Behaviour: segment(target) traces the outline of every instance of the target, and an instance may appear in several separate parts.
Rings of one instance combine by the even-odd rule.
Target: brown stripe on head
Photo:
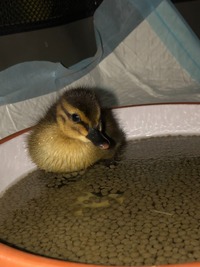
[[[89,89],[79,88],[75,89],[72,89],[65,92],[61,98],[62,104],[63,102],[63,107],[71,114],[75,113],[79,114],[83,122],[88,124],[93,127],[98,124],[98,122],[100,118],[101,112],[99,101],[94,91]]]
[[[71,119],[71,117],[73,114],[77,114],[80,117],[81,121],[82,121],[89,125],[91,123],[90,121],[81,110],[78,109],[69,104],[65,99],[62,99],[61,103],[60,101],[60,107],[62,111],[62,113],[64,113],[67,118],[67,119]]]
[[[89,129],[87,122],[84,126],[82,123],[77,123],[72,120],[72,114],[76,114],[80,116],[81,120],[82,119],[84,114],[83,114],[78,110],[73,107],[67,103],[64,103],[63,101],[59,103],[58,102],[57,109],[57,115],[56,113],[57,118],[57,122],[60,129],[62,133],[63,134],[67,137],[77,139],[81,139],[81,140],[87,136],[88,132],[88,127]],[[85,119],[88,121],[86,117]]]
[[[99,124],[101,110],[98,101],[95,97],[95,95],[90,92],[86,92],[79,89],[79,93],[77,96],[77,92],[68,92],[68,91],[62,96],[57,104],[56,114],[57,120],[59,127],[64,135],[71,138],[78,139],[85,142],[89,142],[89,139],[85,137],[87,136],[90,128],[97,128]],[[70,94],[68,98],[68,93]]]

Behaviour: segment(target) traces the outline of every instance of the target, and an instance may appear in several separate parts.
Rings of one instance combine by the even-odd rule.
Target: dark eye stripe
[[[89,128],[89,125],[86,123],[82,121],[78,124],[81,124],[88,132]]]
[[[71,114],[66,110],[61,101],[61,107],[63,111],[69,119],[70,117],[71,119]],[[89,128],[88,124],[82,121],[78,122],[78,124],[81,124],[88,132]]]

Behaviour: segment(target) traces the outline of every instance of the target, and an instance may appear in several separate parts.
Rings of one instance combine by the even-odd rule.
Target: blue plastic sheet
[[[183,88],[185,94],[200,94],[200,88],[199,84],[200,80],[200,43],[178,13],[168,0],[109,0],[103,2],[101,6],[96,10],[94,17],[94,25],[96,34],[97,52],[95,56],[82,61],[68,68],[66,68],[58,63],[44,62],[38,61],[22,63],[11,67],[5,70],[0,72],[0,80],[1,84],[0,91],[0,105],[18,102],[54,92],[70,84],[84,76],[92,70],[110,54],[111,54],[120,43],[144,21],[147,21],[163,43],[180,64],[187,72],[195,82],[195,86],[191,88],[189,87]],[[149,94],[162,99],[162,92],[157,88],[149,88]],[[175,89],[176,101],[180,99]],[[141,94],[141,103],[143,102]],[[125,67],[126,62],[123,62]],[[150,96],[149,101],[152,101]],[[127,99],[129,97],[127,92]]]
[[[136,0],[110,0],[108,1],[104,1],[100,7],[97,10],[94,16],[94,24],[96,33],[97,51],[96,55],[92,58],[89,58],[75,65],[70,68],[66,68],[58,63],[45,62],[37,61],[18,64],[0,72],[0,80],[1,84],[0,91],[0,105],[4,104],[13,103],[49,93],[57,90],[65,86],[70,84],[84,75],[92,69],[104,58],[132,31],[150,14],[152,13],[163,0],[142,0],[144,1]]]

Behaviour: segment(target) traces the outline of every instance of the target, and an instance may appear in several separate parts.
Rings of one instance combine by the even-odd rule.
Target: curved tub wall
[[[155,105],[139,106],[115,109],[114,111],[124,129],[125,132],[128,139],[132,138],[136,139],[153,136],[170,135],[200,135],[200,104],[170,104],[168,105]],[[15,182],[22,176],[36,167],[31,161],[28,155],[26,145],[27,132],[23,133],[17,133],[13,136],[11,136],[0,141],[1,146],[0,147],[0,191],[1,193],[8,187]],[[59,267],[83,267],[87,266],[94,267],[99,267],[96,265],[91,265],[68,262],[60,261],[34,255],[15,249],[0,243],[0,266],[5,267]],[[169,266],[174,267],[200,267],[199,261],[194,263],[176,264]],[[161,267],[167,267],[170,265],[164,265]]]
[[[7,142],[4,142],[0,147],[0,175],[1,173],[0,182],[0,193],[2,192],[8,187],[14,183],[18,179],[26,173],[35,168],[35,166],[31,161],[28,155],[28,152],[26,146],[26,138],[28,134],[29,133],[24,133],[13,138]]]
[[[114,112],[125,132],[128,139],[132,138],[135,139],[153,136],[170,135],[176,135],[180,134],[187,135],[192,134],[196,135],[200,134],[200,104],[167,104],[165,105],[155,105],[137,106],[114,109]],[[0,183],[0,192],[2,192],[9,186],[22,176],[36,167],[30,160],[26,146],[26,140],[28,133],[24,133],[22,134],[10,139],[9,142],[2,142],[0,149],[0,172],[1,176]]]
[[[127,136],[135,139],[153,136],[174,135],[188,135],[192,134],[196,135],[200,135],[200,103],[194,104],[167,104],[159,105],[161,104],[136,106],[118,109],[115,110],[116,114],[120,121],[120,122],[124,129]]]

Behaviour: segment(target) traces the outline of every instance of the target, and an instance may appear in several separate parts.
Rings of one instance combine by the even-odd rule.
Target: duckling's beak
[[[86,137],[96,146],[100,147],[102,149],[108,149],[110,147],[110,143],[108,139],[98,130],[93,128],[90,128],[87,136]]]

